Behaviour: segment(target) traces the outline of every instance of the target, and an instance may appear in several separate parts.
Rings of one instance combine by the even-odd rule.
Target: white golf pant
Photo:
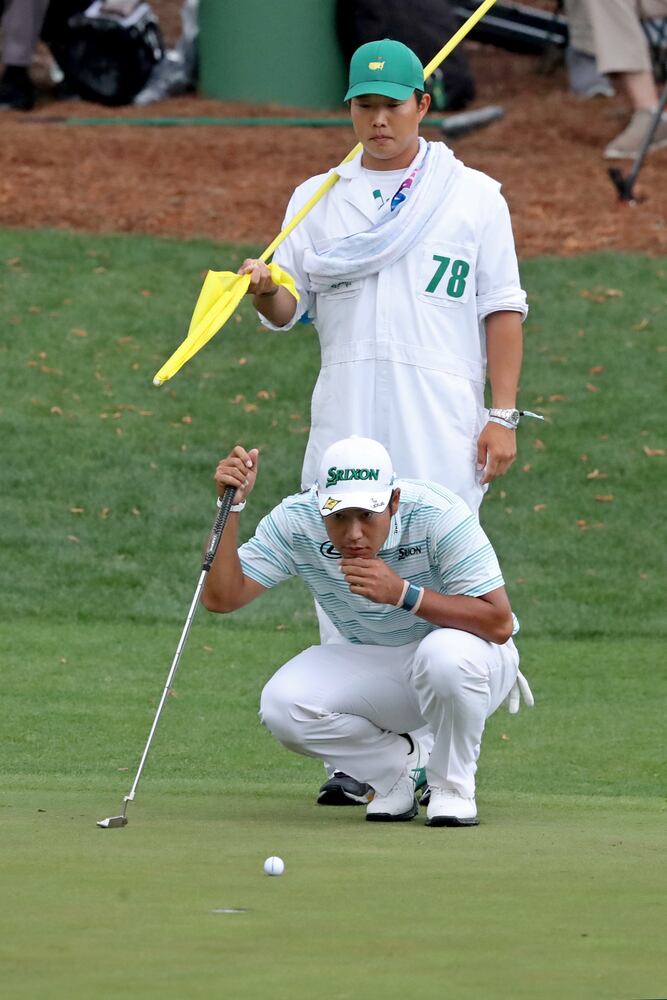
[[[348,640],[344,638],[318,602],[314,601],[320,633],[320,641],[322,645],[333,643],[344,643],[348,644]],[[409,732],[412,738],[419,741],[425,753],[430,754],[433,744],[433,736],[428,726],[423,726],[418,730]],[[332,777],[337,768],[328,760],[323,763],[328,777]]]
[[[263,688],[260,706],[260,720],[284,746],[300,754],[317,758],[386,794],[399,778],[406,764],[406,741],[398,734],[415,731],[427,724],[435,739],[427,769],[428,784],[456,790],[465,797],[474,796],[476,771],[485,721],[507,697],[517,678],[519,656],[512,639],[500,646],[458,629],[437,629],[419,642],[397,647],[336,643],[310,647],[282,666]]]

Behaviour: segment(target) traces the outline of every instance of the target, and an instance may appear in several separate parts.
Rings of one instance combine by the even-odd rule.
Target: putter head
[[[100,828],[117,828],[126,826],[128,822],[126,815],[119,815],[117,816],[109,817],[97,822],[96,825]]]

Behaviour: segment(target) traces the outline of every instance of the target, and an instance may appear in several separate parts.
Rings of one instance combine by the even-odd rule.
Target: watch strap
[[[498,408],[492,407],[489,411],[489,418],[498,421],[504,421],[506,425],[513,429],[518,426],[520,418],[520,412],[515,408]]]
[[[502,418],[495,416],[489,416],[489,422],[493,422],[498,424],[508,429],[516,430],[518,424],[513,423],[506,420]]]

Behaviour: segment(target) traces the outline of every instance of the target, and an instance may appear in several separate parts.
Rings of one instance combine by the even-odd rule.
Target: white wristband
[[[245,509],[246,503],[245,499],[238,504],[230,506],[229,510],[230,512],[239,513]],[[218,497],[217,502],[217,506],[219,509],[222,505],[222,497]]]

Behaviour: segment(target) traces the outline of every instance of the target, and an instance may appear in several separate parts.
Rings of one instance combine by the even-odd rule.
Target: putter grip
[[[234,496],[237,488],[233,486],[226,486],[211,533],[202,568],[203,571],[208,572],[215,556],[233,501]]]

